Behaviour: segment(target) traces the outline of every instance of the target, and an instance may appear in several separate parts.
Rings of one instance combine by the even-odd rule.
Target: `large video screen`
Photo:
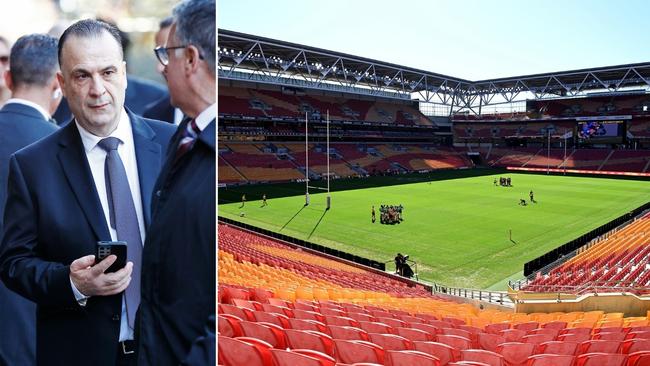
[[[603,143],[613,143],[622,142],[625,131],[624,130],[625,123],[621,120],[601,121],[592,120],[590,121],[578,121],[577,132],[578,138],[584,142]]]

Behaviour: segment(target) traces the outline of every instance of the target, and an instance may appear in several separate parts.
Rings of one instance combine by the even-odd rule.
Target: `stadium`
[[[218,331],[219,365],[650,365],[650,291],[648,178],[650,171],[650,62],[473,81],[350,54],[222,29],[218,31],[219,112],[218,191]]]

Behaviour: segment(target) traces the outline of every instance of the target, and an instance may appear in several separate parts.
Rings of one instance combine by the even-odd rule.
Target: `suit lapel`
[[[81,139],[75,123],[71,123],[64,127],[65,132],[62,136],[61,140],[59,144],[61,147],[58,154],[58,158],[70,186],[76,197],[77,201],[90,225],[93,231],[99,240],[112,240],[108,229],[101,204],[90,169]]]
[[[155,133],[141,118],[129,112],[133,133],[138,171],[145,223],[145,227],[149,227],[151,216],[151,201],[153,190],[161,164],[161,145],[153,141]]]

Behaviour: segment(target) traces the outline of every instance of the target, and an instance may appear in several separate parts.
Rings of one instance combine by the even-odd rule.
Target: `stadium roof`
[[[562,96],[580,96],[590,91],[621,92],[632,89],[650,89],[650,63],[630,64],[474,81],[334,51],[221,29],[218,29],[218,66],[219,78],[276,84],[286,86],[319,89],[404,99],[410,99],[418,96],[424,101],[473,110],[477,107],[489,105],[497,100],[509,103],[520,100],[522,95],[531,95],[538,99]]]

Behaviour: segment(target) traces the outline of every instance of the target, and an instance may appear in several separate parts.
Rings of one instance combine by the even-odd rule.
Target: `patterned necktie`
[[[138,221],[131,191],[124,166],[117,150],[120,140],[114,137],[108,137],[101,140],[98,145],[107,152],[105,163],[105,176],[111,227],[116,230],[118,240],[127,242],[127,260],[133,262],[132,280],[126,290],[126,300],[128,323],[133,329],[136,311],[140,302],[140,274],[142,251],[142,243]]]
[[[192,148],[197,138],[201,131],[198,127],[194,118],[187,123],[186,127],[183,131],[182,137],[179,142],[174,161],[177,161]]]

